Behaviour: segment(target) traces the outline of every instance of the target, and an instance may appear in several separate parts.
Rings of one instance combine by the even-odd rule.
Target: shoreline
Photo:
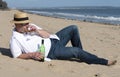
[[[91,21],[84,19],[82,20],[69,18],[64,18],[52,16],[49,16],[40,14],[28,12],[23,10],[19,10],[19,11],[24,12],[31,14],[35,14],[41,16],[50,17],[62,19],[68,20],[72,20],[76,21],[85,22],[96,23],[100,24],[111,25],[120,26],[120,24],[115,24],[109,23],[99,22],[95,22],[91,20]]]

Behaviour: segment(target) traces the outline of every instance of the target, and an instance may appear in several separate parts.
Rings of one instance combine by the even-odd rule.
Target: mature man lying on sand
[[[44,57],[44,60],[49,61],[53,59],[68,60],[74,58],[78,59],[82,62],[84,62],[88,64],[98,64],[110,66],[110,65],[114,65],[117,61],[115,60],[111,61],[106,59],[97,57],[97,56],[87,52],[88,51],[83,50],[82,44],[81,43],[79,31],[76,25],[71,25],[67,27],[66,27],[59,31],[55,34],[51,34],[46,31],[40,27],[30,22],[29,18],[26,13],[20,12],[14,14],[14,20],[13,18],[12,23],[14,23],[15,28],[13,30],[12,36],[10,42],[10,46],[11,52],[14,58],[29,59],[42,60]],[[39,48],[41,45],[42,40],[44,40],[45,51],[45,55],[42,54],[39,50]],[[71,41],[72,47],[66,47],[66,44],[70,41]]]

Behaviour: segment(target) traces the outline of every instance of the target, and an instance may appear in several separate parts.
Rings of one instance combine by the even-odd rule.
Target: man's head
[[[27,31],[28,25],[30,22],[29,18],[26,13],[20,12],[16,13],[15,12],[13,20],[11,22],[15,24],[16,30],[21,33],[23,33]]]

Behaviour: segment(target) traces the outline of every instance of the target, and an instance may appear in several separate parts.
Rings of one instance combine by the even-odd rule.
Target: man
[[[28,17],[26,13],[19,12],[19,13],[14,14],[14,20],[13,18],[12,23],[14,23],[15,27],[13,30],[13,33],[10,42],[10,46],[11,52],[14,58],[29,59],[41,60],[43,58],[42,53],[38,52],[39,47],[41,44],[41,40],[44,39],[45,53],[45,60],[48,61],[52,59],[69,60],[73,58],[79,59],[81,62],[85,62],[89,64],[95,64],[108,65],[112,65],[116,63],[116,60],[110,61],[103,58],[100,58],[83,50],[80,38],[79,33],[77,26],[73,25],[67,27],[63,29],[55,34],[51,34],[46,31],[43,29],[39,27],[34,24],[30,23],[29,17]],[[66,44],[70,41],[71,41],[72,47],[66,47]]]

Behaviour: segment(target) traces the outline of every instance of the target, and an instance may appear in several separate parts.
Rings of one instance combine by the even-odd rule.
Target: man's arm
[[[36,31],[38,34],[39,35],[44,38],[49,38],[50,37],[50,33],[45,30],[41,29],[42,30],[38,29]]]
[[[50,37],[50,33],[45,30],[41,29],[38,29],[37,27],[30,25],[29,24],[28,32],[30,32],[34,31],[35,32],[40,36],[44,38],[49,38]]]
[[[40,52],[31,52],[33,53],[28,53],[22,54],[16,58],[25,59],[30,59],[41,60],[43,57]]]

